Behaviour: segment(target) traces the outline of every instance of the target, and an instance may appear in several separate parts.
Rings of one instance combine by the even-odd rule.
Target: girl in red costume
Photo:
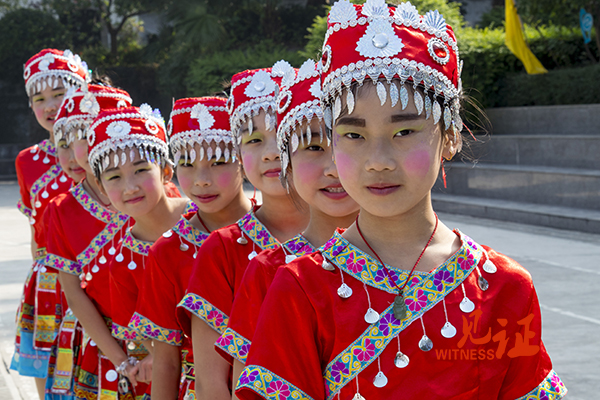
[[[22,375],[35,377],[39,396],[43,398],[50,350],[55,339],[60,319],[56,319],[57,311],[55,295],[56,284],[56,274],[47,272],[43,262],[46,250],[44,241],[43,222],[43,214],[51,198],[70,189],[72,181],[62,170],[56,159],[56,150],[53,137],[53,128],[57,112],[67,89],[72,86],[78,87],[84,84],[88,78],[87,66],[75,55],[68,50],[45,49],[28,60],[24,67],[24,79],[31,107],[39,124],[50,133],[50,138],[20,152],[16,160],[16,168],[21,197],[17,206],[29,219],[32,226],[32,236],[31,247],[34,265],[25,283],[23,296],[17,315],[17,331],[15,352],[10,367]]]
[[[59,271],[59,275],[70,306],[60,327],[53,378],[47,385],[47,399],[68,398],[88,399],[99,398],[100,394],[109,398],[117,398],[117,388],[116,373],[110,373],[115,367],[99,351],[95,341],[89,336],[106,334],[104,340],[112,340],[107,328],[99,329],[95,324],[105,327],[108,322],[110,303],[107,288],[109,283],[108,264],[116,256],[116,247],[124,234],[130,217],[116,212],[98,186],[92,169],[88,161],[88,149],[87,132],[94,118],[103,110],[123,108],[131,106],[131,99],[125,91],[107,86],[94,84],[85,86],[73,93],[68,93],[61,108],[61,115],[65,116],[56,123],[55,135],[68,143],[78,163],[83,166],[86,174],[85,179],[67,193],[57,197],[49,207],[48,250],[46,265]],[[121,346],[121,358],[127,359],[126,350]],[[83,330],[77,318],[83,320]]]
[[[554,371],[541,339],[541,313],[530,275],[521,265],[439,222],[431,203],[431,190],[442,167],[442,158],[450,159],[461,149],[460,84],[461,64],[453,31],[436,10],[421,16],[409,2],[391,8],[382,0],[369,0],[359,7],[343,0],[336,2],[328,15],[328,29],[323,49],[322,94],[326,124],[332,129],[333,152],[342,185],[360,206],[359,218],[343,234],[338,233],[318,252],[300,258],[279,269],[264,301],[248,358],[236,392],[240,399],[319,399],[561,399],[567,391]],[[467,353],[467,358],[444,358],[443,353]]]
[[[310,222],[305,230],[279,247],[262,252],[250,262],[236,294],[227,328],[216,344],[226,359],[233,360],[233,381],[236,382],[242,370],[252,341],[261,304],[278,267],[287,263],[299,256],[313,252],[327,241],[338,227],[348,227],[354,220],[359,206],[348,195],[340,184],[323,122],[323,114],[320,103],[320,71],[313,60],[307,60],[298,71],[281,60],[272,68],[283,75],[278,101],[278,145],[282,161],[283,181],[287,187],[293,187],[299,196],[309,206]]]
[[[276,136],[276,97],[281,76],[270,68],[240,72],[232,77],[231,95],[228,102],[231,126],[234,136],[238,142],[240,156],[246,177],[262,194],[262,207],[255,207],[236,223],[212,233],[199,250],[185,298],[181,301],[178,315],[185,332],[192,335],[196,382],[196,398],[218,400],[231,398],[230,365],[214,350],[214,343],[226,327],[235,294],[249,261],[261,251],[278,247],[304,229],[308,221],[308,215],[300,209],[280,182],[281,165]]]
[[[190,338],[184,334],[177,321],[176,314],[177,305],[184,295],[189,283],[192,267],[200,249],[210,232],[233,223],[244,215],[251,207],[251,202],[243,193],[241,165],[238,160],[231,131],[225,98],[204,97],[183,99],[175,102],[169,124],[170,147],[175,159],[178,181],[185,194],[197,204],[198,211],[186,214],[151,247],[144,276],[144,283],[130,327],[139,330],[148,338],[153,340],[152,397],[159,399],[189,399],[194,397],[193,351]],[[184,374],[183,381],[181,374],[183,364]]]

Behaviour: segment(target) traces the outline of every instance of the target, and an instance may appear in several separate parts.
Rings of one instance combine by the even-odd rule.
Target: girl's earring
[[[445,189],[447,188],[446,175],[444,164],[444,158],[442,157],[441,161],[442,171],[442,175],[444,187]]]

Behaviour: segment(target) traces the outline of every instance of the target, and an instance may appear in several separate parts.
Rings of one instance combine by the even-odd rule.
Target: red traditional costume
[[[178,319],[185,333],[191,336],[191,322],[189,313],[193,313],[221,335],[225,330],[235,294],[249,261],[261,251],[281,246],[254,214],[255,208],[236,223],[213,232],[201,247],[195,262],[186,295],[179,304]],[[276,118],[273,114],[275,110],[275,101],[278,91],[278,84],[281,78],[270,69],[249,70],[234,75],[231,84],[231,95],[228,101],[231,129],[235,137],[241,142],[241,127],[248,120],[248,131],[252,132],[252,117],[257,115],[261,110],[265,112],[265,124],[268,130],[276,127]]]
[[[552,369],[550,359],[541,341],[541,313],[530,275],[518,263],[486,247],[482,247],[457,231],[462,243],[461,248],[443,264],[428,273],[416,273],[410,280],[405,293],[407,317],[401,321],[394,316],[393,304],[397,291],[381,264],[337,234],[319,252],[303,257],[279,269],[264,302],[245,370],[240,377],[237,394],[240,398],[315,399],[351,399],[358,393],[365,398],[455,399],[559,399],[567,390]],[[387,266],[392,279],[402,286],[409,272]],[[367,310],[374,310],[379,316],[373,324],[366,322]]]
[[[302,235],[298,235],[273,250],[266,250],[250,261],[240,286],[236,292],[227,328],[216,343],[216,350],[228,360],[233,357],[245,363],[255,329],[262,303],[278,267],[286,264],[298,256],[314,252],[314,248]],[[282,173],[285,173],[291,154],[297,150],[300,143],[311,142],[312,133],[310,129],[310,122],[315,118],[321,121],[323,117],[320,101],[321,86],[319,70],[313,60],[307,60],[298,71],[284,61],[279,61],[272,68],[274,74],[281,77],[280,90],[277,101],[277,116],[278,120],[277,139],[282,161]],[[324,141],[324,131],[314,132]],[[297,129],[306,123],[306,131]]]
[[[157,110],[153,110],[149,105],[145,104],[140,107],[128,107],[103,111],[97,116],[87,132],[90,165],[98,176],[104,169],[126,163],[129,156],[130,161],[134,160],[137,154],[144,160],[158,164],[162,168],[169,162],[164,123]],[[138,284],[142,282],[145,260],[151,243],[136,240],[127,229],[122,240],[115,250],[116,256],[107,264],[109,272],[109,285],[104,287],[104,296],[108,287],[110,292],[110,305],[106,315],[110,318],[112,335],[127,344],[127,353],[138,359],[142,359],[149,354],[139,340],[143,339],[134,331],[128,330],[127,325],[134,311],[137,298]],[[100,363],[99,374],[104,376],[115,385],[110,390],[110,396],[117,396],[127,398],[129,394],[121,396],[117,392],[118,380],[127,383],[126,379],[119,376],[114,365],[105,357],[100,354]],[[150,385],[140,383],[134,388],[128,385],[135,398],[148,398],[150,393]]]
[[[232,362],[232,356],[244,364],[253,339],[259,314],[264,298],[276,272],[279,267],[288,263],[297,257],[314,252],[314,247],[301,235],[297,235],[279,247],[264,251],[250,261],[244,275],[241,283],[236,291],[227,327],[216,343],[216,349],[227,361]]]
[[[541,339],[541,315],[534,287],[528,272],[511,259],[477,243],[456,230],[461,243],[460,249],[441,265],[427,273],[406,271],[384,266],[348,242],[338,233],[318,252],[298,259],[278,270],[263,304],[245,368],[240,377],[236,394],[243,399],[393,399],[558,399],[564,396],[566,389],[554,371]],[[415,87],[413,98],[417,112],[459,135],[463,127],[460,115],[460,62],[454,33],[437,10],[421,16],[409,2],[391,8],[382,0],[367,0],[364,5],[354,5],[345,0],[334,3],[329,15],[322,60],[322,97],[326,124],[331,128],[343,109],[340,96],[344,95],[348,115],[352,114],[355,104],[353,85],[374,84],[382,105],[388,101],[405,109],[409,100],[408,85]],[[406,287],[402,295],[397,291],[405,282]]]
[[[47,374],[49,353],[55,340],[62,312],[56,297],[56,289],[58,285],[55,272],[47,271],[43,263],[46,253],[43,228],[43,214],[50,200],[59,194],[67,191],[71,186],[72,182],[57,163],[55,146],[47,139],[38,144],[21,151],[16,159],[16,168],[21,197],[18,203],[18,209],[27,216],[34,228],[34,239],[37,245],[37,250],[33,267],[26,280],[20,306],[17,312],[17,330],[15,352],[10,366],[22,375],[44,378]],[[80,58],[69,51],[46,49],[29,59],[24,68],[24,76],[27,92],[30,97],[48,87],[56,88],[61,82],[66,88],[85,84],[87,77],[87,68]]]
[[[196,213],[184,215],[177,225],[166,233],[151,247],[147,261],[143,284],[137,304],[136,311],[129,324],[130,328],[140,331],[145,337],[181,347],[183,374],[179,395],[180,400],[194,397],[194,366],[191,339],[183,333],[176,317],[178,303],[184,296],[189,283],[193,264],[199,249],[209,234],[198,230],[189,221]],[[214,97],[180,99],[175,102],[168,126],[169,142],[177,164],[181,158],[194,162],[197,157],[201,160],[205,157],[203,145],[207,145],[211,154],[207,154],[208,158],[212,157],[212,144],[216,144],[216,159],[225,158],[226,162],[236,157],[232,151],[233,137],[230,130],[229,117],[226,106],[226,99]],[[201,144],[201,154],[197,155],[195,150],[189,151],[188,146],[196,143]]]

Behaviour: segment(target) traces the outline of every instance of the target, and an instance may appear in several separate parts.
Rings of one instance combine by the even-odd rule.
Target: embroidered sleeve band
[[[241,362],[245,364],[248,353],[250,348],[251,342],[247,339],[235,331],[230,328],[227,328],[224,333],[220,336],[215,345],[227,353]]]
[[[182,338],[182,332],[179,330],[170,330],[159,326],[152,322],[151,320],[136,312],[132,317],[129,323],[129,328],[137,331],[147,338],[160,341],[175,346],[181,346],[183,341]]]
[[[251,365],[243,370],[238,382],[236,389],[247,388],[257,393],[265,399],[286,400],[313,399],[304,392],[289,382],[266,369],[259,366]]]
[[[183,307],[195,315],[203,320],[212,328],[220,334],[224,332],[227,326],[229,317],[206,300],[199,296],[193,293],[187,293],[177,307]]]

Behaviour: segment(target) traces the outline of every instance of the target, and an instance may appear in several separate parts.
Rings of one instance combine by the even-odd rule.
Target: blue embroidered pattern
[[[203,320],[216,331],[220,334],[222,334],[227,326],[229,318],[226,314],[198,295],[191,293],[187,293],[178,305],[178,307],[182,307],[186,309]]]
[[[245,364],[248,353],[251,343],[249,340],[234,330],[228,327],[225,331],[219,338],[215,344],[224,351]],[[316,249],[300,234],[282,244],[290,252],[298,257],[314,252]]]
[[[97,219],[101,221],[106,223],[110,222],[115,214],[105,208],[100,204],[96,201],[86,192],[81,183],[70,189],[70,191],[74,197],[84,209]]]
[[[524,396],[520,397],[515,400],[555,400],[562,399],[567,393],[567,388],[553,369],[542,382],[534,389]]]
[[[197,247],[201,246],[209,235],[209,233],[204,232],[197,229],[184,217],[182,217],[172,230],[174,232],[184,239],[193,244]]]
[[[280,244],[271,234],[267,229],[256,217],[253,211],[249,212],[237,222],[243,234],[259,246],[263,250],[276,248]]]
[[[142,241],[134,238],[129,229],[125,234],[123,238],[123,247],[127,248],[133,252],[147,257],[150,247],[152,246],[153,242]]]
[[[183,341],[182,332],[178,330],[171,330],[158,326],[149,319],[140,314],[135,312],[129,323],[129,328],[140,332],[148,338],[161,341],[175,346],[181,346]]]
[[[284,400],[313,399],[304,392],[289,382],[266,369],[259,366],[250,365],[243,370],[237,384],[236,389],[245,388],[251,389],[265,399]]]

